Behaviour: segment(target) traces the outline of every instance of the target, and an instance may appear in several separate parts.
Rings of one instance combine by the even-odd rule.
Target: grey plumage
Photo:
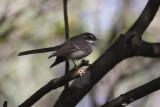
[[[48,52],[53,51],[57,51],[48,57],[49,58],[56,56],[57,57],[55,61],[50,67],[50,68],[66,60],[66,59],[70,59],[75,60],[81,59],[89,55],[93,50],[95,40],[97,40],[95,36],[93,34],[89,33],[83,33],[77,36],[75,36],[65,41],[63,44],[53,47],[46,48],[40,49],[31,50],[22,52],[19,53],[18,56],[32,54]]]

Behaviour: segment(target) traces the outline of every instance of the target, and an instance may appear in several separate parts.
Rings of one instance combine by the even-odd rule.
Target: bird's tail
[[[47,52],[54,51],[58,49],[61,45],[58,45],[58,46],[46,48],[39,49],[31,50],[20,52],[19,52],[18,56],[26,55],[30,54],[34,54]]]

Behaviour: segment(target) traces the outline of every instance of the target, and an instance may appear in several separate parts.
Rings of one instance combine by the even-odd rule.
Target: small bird
[[[63,43],[59,45],[53,47],[38,49],[26,51],[21,52],[17,55],[19,56],[31,54],[34,54],[48,52],[55,51],[57,51],[48,57],[49,58],[56,56],[57,57],[55,61],[50,67],[50,68],[66,60],[67,59],[71,59],[76,67],[76,63],[75,65],[74,60],[78,60],[83,58],[87,56],[93,51],[94,45],[94,44],[97,39],[93,34],[86,32],[68,39],[69,40],[67,40]]]

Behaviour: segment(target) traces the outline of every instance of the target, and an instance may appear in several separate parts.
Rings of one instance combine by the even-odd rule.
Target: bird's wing
[[[79,45],[71,43],[70,43],[67,43],[63,44],[63,46],[57,50],[54,54],[51,55],[47,58],[50,58],[54,56],[65,56],[73,52],[81,49],[82,50],[83,50],[87,49],[87,45],[83,44],[81,45],[77,44]]]
[[[65,55],[73,52],[77,50],[77,48],[71,43],[66,43],[64,44],[63,45],[63,46],[57,50],[54,54],[51,55],[47,58],[50,58],[54,56],[65,56]]]

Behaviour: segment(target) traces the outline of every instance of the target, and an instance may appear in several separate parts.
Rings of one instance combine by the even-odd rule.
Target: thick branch
[[[160,4],[160,0],[149,0],[149,1],[146,6],[145,8],[139,17],[133,25],[126,33],[126,35],[130,34],[139,35],[137,36],[142,36],[142,35],[146,29],[149,25],[150,23],[153,19],[158,9]]]
[[[136,54],[138,55],[136,56],[140,56],[151,57],[160,57],[160,43],[148,43],[143,41],[139,48],[138,49]]]
[[[54,79],[49,82],[44,86],[41,88],[29,98],[24,102],[20,105],[17,107],[29,107],[31,106],[46,94],[50,92],[51,90],[56,89],[60,87],[65,85],[66,84],[70,81],[74,79],[83,76],[81,75],[85,73],[84,72],[83,70],[79,70],[78,72],[77,70],[83,66],[89,66],[91,65],[87,62],[89,61],[82,60],[82,63],[78,65],[77,66],[77,67],[72,69],[72,70],[62,77]],[[75,72],[76,70],[77,72]]]
[[[160,89],[160,77],[146,84],[141,86],[126,93],[121,95],[117,98],[109,102],[108,102],[101,107],[123,107],[133,102],[134,101],[139,99],[151,93]]]
[[[133,44],[129,44],[128,40],[132,39],[132,34],[134,38],[135,37],[138,35],[141,36],[151,22],[157,11],[160,3],[159,0],[149,0],[148,4],[147,5],[138,19],[132,27],[128,30],[126,34],[122,35],[118,38],[117,39],[104,54],[103,54],[92,64],[97,67],[92,67],[92,66],[87,69],[86,75],[81,78],[76,79],[68,89],[62,92],[62,93],[55,105],[55,107],[65,107],[66,105],[72,107],[73,107],[84,97],[99,80],[111,69],[117,64],[123,60],[130,57],[137,56],[137,53],[135,47],[131,47],[133,46]],[[72,95],[71,95],[67,93],[72,92]],[[129,38],[126,38],[128,34],[129,36],[130,34]],[[131,40],[132,42],[133,43],[137,43],[136,42]]]

